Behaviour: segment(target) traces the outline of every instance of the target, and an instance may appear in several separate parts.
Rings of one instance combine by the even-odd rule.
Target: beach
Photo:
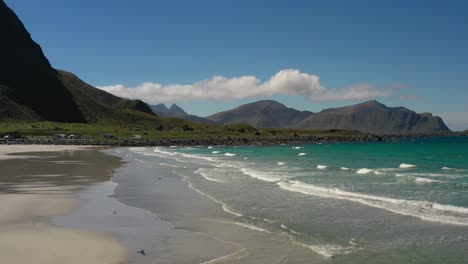
[[[112,176],[111,172],[118,163],[116,159],[109,160],[107,164],[93,167],[85,163],[91,162],[96,158],[102,158],[103,154],[95,153],[93,157],[84,155],[86,147],[60,146],[0,146],[0,162],[1,176],[0,199],[0,262],[8,264],[19,263],[37,263],[41,264],[60,263],[124,263],[128,252],[115,237],[108,233],[83,229],[65,228],[51,223],[50,219],[55,216],[68,214],[80,206],[76,195],[79,191],[94,183]]]
[[[310,145],[219,147],[164,147],[100,148],[57,146],[0,147],[1,153],[9,158],[0,161],[1,173],[0,262],[5,263],[174,263],[453,263],[464,263],[467,259],[468,240],[466,232],[468,224],[464,198],[466,181],[465,154],[462,149],[445,160],[445,151],[453,144],[467,144],[459,138],[420,143],[318,144]],[[434,151],[430,158],[425,156],[427,147]],[[359,163],[347,157],[361,155]],[[407,147],[414,150],[413,156],[408,156]],[[395,156],[388,157],[388,148],[392,149]]]

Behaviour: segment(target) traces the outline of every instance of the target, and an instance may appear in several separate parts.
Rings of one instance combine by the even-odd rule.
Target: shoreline
[[[81,263],[123,263],[127,257],[127,249],[110,233],[91,230],[87,228],[69,228],[53,223],[52,218],[70,214],[79,208],[82,204],[78,196],[81,191],[96,182],[101,181],[102,165],[96,168],[89,163],[94,157],[91,152],[87,153],[90,146],[75,147],[71,146],[0,146],[0,164],[4,177],[0,178],[0,263],[36,263],[40,264]],[[96,169],[96,178],[89,173]],[[86,158],[88,154],[92,157]]]
[[[158,234],[151,239],[159,246],[148,254],[147,258],[158,257],[147,263],[250,263],[245,261],[257,259],[262,259],[263,263],[274,263],[281,259],[287,259],[292,263],[320,263],[335,257],[326,244],[321,246],[303,244],[294,240],[288,235],[283,232],[273,232],[256,225],[254,219],[231,210],[222,202],[198,189],[193,181],[182,174],[178,170],[190,171],[194,168],[174,167],[162,158],[151,156],[147,159],[127,149],[111,149],[105,152],[122,157],[127,162],[112,179],[117,185],[112,197],[132,208],[140,208],[153,214],[157,218],[170,226],[170,235],[172,243],[165,243]]]
[[[396,142],[418,138],[437,137],[439,136],[376,136],[354,137],[328,137],[306,136],[302,137],[297,137],[256,138],[202,138],[198,139],[182,138],[151,139],[145,140],[126,139],[118,140],[92,140],[76,139],[54,140],[41,140],[19,139],[10,140],[0,139],[0,146],[5,145],[34,145],[57,146],[77,146],[100,147],[143,147],[148,146],[152,147],[189,146],[244,146],[248,145],[257,146],[282,145],[287,144],[309,144],[332,143],[360,143],[383,142]]]

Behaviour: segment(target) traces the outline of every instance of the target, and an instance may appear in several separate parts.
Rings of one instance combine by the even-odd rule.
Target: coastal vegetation
[[[160,118],[159,122],[135,124],[126,124],[100,123],[94,124],[72,123],[44,122],[5,122],[0,124],[0,135],[4,137],[8,135],[20,135],[21,138],[50,138],[57,134],[77,135],[78,136],[88,135],[97,140],[103,140],[105,134],[114,134],[117,140],[136,138],[134,136],[141,136],[141,140],[181,138],[188,139],[205,139],[232,138],[257,139],[282,138],[318,137],[323,138],[331,137],[354,138],[364,138],[369,135],[355,131],[333,130],[303,130],[281,129],[257,129],[249,125],[239,124],[227,125],[223,126],[206,124],[192,123],[182,119],[170,118]]]

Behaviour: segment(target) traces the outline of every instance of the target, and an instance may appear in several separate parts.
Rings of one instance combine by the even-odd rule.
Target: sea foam
[[[306,156],[308,154],[306,153],[299,153],[298,156]]]
[[[400,170],[401,169],[405,169],[414,168],[416,167],[416,165],[403,163],[399,165]]]
[[[328,166],[324,165],[317,165],[317,167],[316,168],[320,170],[324,170],[328,168]]]
[[[197,170],[194,172],[200,175],[204,178],[209,181],[220,183],[225,183],[225,182],[219,179],[213,178],[209,173],[217,170],[201,168]]]
[[[364,168],[362,168],[357,171],[355,172],[358,174],[368,174],[373,172],[375,171],[370,169]]]
[[[230,153],[226,153],[223,155],[230,157],[236,156],[237,154]]]
[[[402,215],[411,216],[427,221],[448,224],[464,226],[468,226],[468,208],[449,205],[445,205],[427,201],[408,200],[391,198],[373,195],[351,192],[335,188],[327,188],[304,183],[299,181],[294,181],[284,180],[277,183],[279,187],[286,190],[314,196],[337,199],[355,202],[365,205],[385,210]]]
[[[420,177],[416,177],[416,180],[415,178],[414,182],[419,184],[432,183],[442,183],[441,181],[430,179]]]
[[[262,172],[255,170],[244,168],[240,168],[241,172],[246,175],[256,179],[265,181],[270,182],[277,182],[281,180],[282,180],[282,178],[276,176],[272,174],[274,173]]]

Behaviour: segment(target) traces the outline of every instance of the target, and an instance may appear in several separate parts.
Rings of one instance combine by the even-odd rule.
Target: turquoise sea
[[[323,256],[326,261],[333,263],[468,263],[468,137],[449,138],[421,138],[392,143],[339,143],[271,146],[138,148],[129,148],[129,155],[147,162],[157,158],[159,164],[172,169],[194,189],[216,202],[253,232],[260,231],[287,236],[290,243],[306,247]]]

